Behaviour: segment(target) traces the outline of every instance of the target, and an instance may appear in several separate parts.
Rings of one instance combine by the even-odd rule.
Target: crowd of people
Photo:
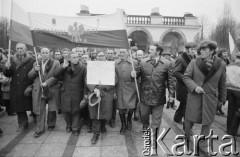
[[[25,44],[19,43],[16,46],[16,53],[13,52],[9,60],[8,54],[8,50],[1,49],[0,59],[1,79],[1,93],[2,103],[6,107],[6,111],[9,116],[13,116],[17,114],[18,124],[18,131],[21,132],[28,129],[28,116],[26,111],[31,111],[31,114],[36,122],[36,130],[34,134],[35,138],[40,137],[45,131],[45,121],[47,118],[47,126],[49,131],[55,130],[57,114],[62,114],[66,123],[66,132],[71,132],[78,137],[82,126],[86,124],[89,133],[93,132],[91,143],[96,144],[100,134],[104,134],[108,131],[105,126],[108,124],[114,128],[117,110],[119,114],[121,123],[120,135],[124,134],[132,129],[132,118],[136,121],[141,120],[143,127],[143,131],[151,128],[154,135],[160,127],[164,105],[167,104],[167,108],[176,108],[175,102],[175,98],[180,102],[173,119],[176,123],[182,124],[186,137],[190,140],[192,135],[191,130],[195,122],[202,125],[201,135],[208,135],[216,113],[218,115],[224,114],[221,108],[228,100],[227,127],[227,133],[236,137],[240,121],[240,53],[237,54],[235,60],[230,59],[227,49],[218,49],[215,41],[203,41],[199,44],[189,43],[185,45],[186,52],[177,52],[178,56],[173,56],[168,51],[164,51],[163,47],[157,44],[150,45],[147,52],[140,50],[135,46],[129,50],[125,49],[111,49],[99,50],[92,48],[75,47],[71,50],[67,48],[60,50],[51,50],[46,47],[41,48],[37,54],[31,51],[27,51]],[[97,85],[87,84],[86,78],[88,61],[115,61],[115,85]],[[156,138],[152,144],[153,149],[157,148]]]

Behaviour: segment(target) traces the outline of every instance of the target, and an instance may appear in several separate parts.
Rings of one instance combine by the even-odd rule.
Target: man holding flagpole
[[[132,60],[129,56],[129,51],[126,49],[120,49],[119,52],[119,59],[116,60],[115,63],[116,74],[118,78],[118,81],[116,86],[117,100],[117,107],[119,111],[120,118],[122,125],[120,131],[121,135],[125,134],[126,130],[131,130],[132,126],[132,116],[134,112],[136,106],[137,96],[136,86],[134,81],[134,77],[136,77],[136,71],[132,68],[137,66],[137,63],[134,59],[133,64],[134,64],[132,67]],[[127,113],[127,121],[126,118],[125,113]]]
[[[60,65],[59,61],[51,59],[50,56],[50,50],[47,48],[43,48],[41,49],[41,53],[42,59],[40,60],[40,66],[36,63],[34,63],[33,69],[28,73],[28,77],[34,81],[32,94],[33,102],[33,110],[36,115],[37,115],[37,128],[35,134],[34,132],[34,137],[36,138],[40,136],[44,133],[45,129],[46,109],[46,105],[48,104],[47,120],[48,130],[51,131],[55,128],[56,120],[57,103],[60,102],[60,98],[56,93],[60,90],[58,85],[58,81],[57,79],[53,77],[54,72]],[[40,78],[41,76],[41,82],[40,80],[39,76]],[[37,59],[36,62],[39,62]],[[40,76],[39,74],[40,71]]]
[[[27,75],[32,68],[35,61],[33,58],[26,53],[26,45],[21,43],[16,44],[16,49],[17,53],[9,59],[11,60],[5,64],[4,75],[7,77],[12,77],[12,81],[10,87],[10,102],[15,109],[17,113],[18,117],[18,123],[19,125],[18,132],[20,132],[26,129],[28,129],[28,117],[26,111],[31,111],[32,109],[32,100],[31,96],[28,97],[24,95],[24,92],[27,87],[33,83],[33,81],[27,77],[29,76]]]

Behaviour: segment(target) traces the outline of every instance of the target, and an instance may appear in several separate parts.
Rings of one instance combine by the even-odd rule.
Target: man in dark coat
[[[52,59],[50,55],[50,50],[47,48],[43,48],[42,47],[41,52],[42,59],[38,61],[39,65],[35,62],[33,68],[29,73],[28,75],[30,79],[34,80],[32,95],[33,101],[33,111],[37,116],[37,126],[36,131],[34,134],[35,138],[39,137],[43,134],[45,130],[46,110],[46,105],[48,105],[47,119],[48,129],[50,131],[51,131],[55,128],[56,120],[56,116],[57,106],[59,102],[60,104],[60,98],[58,94],[58,91],[60,91],[58,84],[58,80],[54,77],[53,76],[55,69],[57,69],[60,65],[59,61],[55,60]],[[39,75],[39,71],[41,75],[41,81],[43,82],[40,82]]]
[[[223,60],[226,64],[227,65],[229,65],[231,63],[229,57],[227,49],[223,48],[221,48],[217,50],[217,56]],[[224,115],[224,113],[221,106],[220,105],[218,109],[217,107],[216,114],[217,115]],[[225,102],[224,103],[225,105]]]
[[[191,61],[186,70],[184,74],[183,80],[189,92],[187,99],[187,103],[185,115],[185,133],[188,140],[190,140],[191,133],[191,129],[195,123],[202,124],[201,135],[208,136],[210,132],[211,125],[214,119],[215,113],[217,106],[222,105],[226,100],[226,64],[219,58],[215,54],[215,50],[217,46],[216,42],[212,41],[203,41],[199,44],[199,48],[201,55],[200,57]],[[206,142],[202,142],[202,148],[206,151]]]
[[[73,134],[77,136],[79,135],[79,131],[80,127],[79,125],[80,115],[80,107],[79,105],[84,96],[85,83],[86,71],[86,67],[79,62],[79,58],[78,53],[71,52],[69,55],[70,57],[70,63],[65,59],[64,63],[57,69],[56,70],[54,74],[54,77],[58,78],[62,77],[61,98],[61,108],[67,125],[66,127],[66,131],[69,132],[73,131]],[[85,97],[87,97],[86,94]]]
[[[19,43],[16,45],[16,49],[17,53],[12,57],[11,57],[10,61],[5,64],[6,67],[4,71],[4,75],[7,77],[12,77],[12,81],[10,87],[10,96],[11,100],[10,101],[12,105],[15,109],[17,113],[18,117],[18,121],[19,127],[18,131],[23,131],[23,130],[28,128],[28,117],[26,111],[31,111],[32,109],[32,100],[31,96],[27,97],[28,96],[24,96],[24,92],[27,87],[33,83],[33,81],[27,77],[29,72],[32,68],[35,61],[33,58],[26,53],[26,48],[25,44]]]
[[[152,146],[155,151],[157,147],[156,137],[157,131],[160,127],[161,123],[163,109],[166,102],[166,84],[169,92],[169,97],[170,99],[174,97],[174,80],[171,74],[170,69],[170,65],[172,63],[160,55],[164,49],[160,46],[156,44],[150,46],[149,51],[149,57],[144,59],[140,63],[140,70],[139,74],[141,78],[140,90],[141,99],[140,108],[141,118],[143,125],[143,130],[147,130],[149,126],[150,122],[150,113],[152,113],[152,122],[150,127],[153,131],[153,136]]]
[[[105,134],[107,131],[105,127],[106,123],[106,121],[111,119],[112,115],[112,111],[113,105],[115,86],[113,85],[93,85],[87,84],[87,86],[89,90],[89,94],[94,92],[97,95],[101,97],[101,101],[100,104],[93,105],[95,106],[88,105],[90,116],[90,117],[92,120],[92,126],[94,135],[93,136],[91,140],[91,143],[94,144],[97,142],[100,134],[101,133]],[[106,59],[104,53],[105,52],[98,52],[97,55],[97,61],[106,61]],[[99,113],[98,112],[98,105],[100,105],[100,110],[99,108],[100,113]],[[117,79],[115,79],[115,84],[117,81]],[[98,114],[99,114],[99,118],[98,120]]]
[[[175,113],[174,118],[173,120],[177,123],[183,124],[182,119],[184,117],[186,106],[187,94],[188,92],[186,87],[183,81],[183,76],[186,69],[191,60],[194,58],[194,54],[196,54],[196,44],[190,42],[185,45],[186,51],[187,52],[182,53],[181,56],[176,59],[175,66],[173,71],[173,75],[176,79],[177,80],[176,87],[176,99],[181,102],[178,108]]]
[[[54,60],[60,61],[58,62],[61,64],[62,64],[64,60],[64,58],[62,56],[61,50],[58,50],[58,49],[54,51]],[[58,95],[58,97],[61,97],[61,91],[60,91],[62,81],[60,79],[58,82],[59,89],[57,92],[56,90],[56,95]],[[58,114],[61,114],[63,112],[61,111],[60,98],[58,103],[57,101]]]
[[[110,120],[109,121],[109,125],[113,128],[115,128],[116,110],[117,112],[117,100],[116,91],[114,88],[114,97],[112,111],[112,116]],[[108,49],[107,52],[106,58],[108,61],[112,61],[116,60],[114,58],[114,53],[113,49]]]
[[[171,57],[171,53],[168,51],[164,52],[163,51],[162,55],[164,58],[170,61],[170,67],[169,65],[171,75],[173,75],[173,72],[175,64],[175,60]],[[170,99],[169,99],[167,103],[167,107],[166,108],[168,109],[170,107],[174,109],[176,108],[174,98]],[[176,80],[174,77],[174,93],[175,95],[176,87]]]

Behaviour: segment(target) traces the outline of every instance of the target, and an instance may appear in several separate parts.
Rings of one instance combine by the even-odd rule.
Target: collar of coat
[[[131,65],[132,61],[131,63],[131,58],[129,56],[126,61],[127,63],[128,61]],[[117,62],[118,65],[120,63],[124,61],[120,59],[118,59]]]
[[[25,58],[20,62],[18,59],[18,54],[13,55],[12,57],[14,64],[15,62],[16,68],[17,69],[21,67],[27,63],[32,59],[33,59],[30,55],[26,53]]]
[[[160,61],[163,65],[166,59],[160,56],[159,55],[159,59],[155,62],[153,66],[156,67],[159,63]],[[153,60],[152,58],[148,57],[146,61],[147,62],[151,62]],[[151,63],[151,64],[152,64],[153,63]]]
[[[44,71],[45,75],[46,75],[50,70],[51,69],[54,62],[55,61],[51,58],[50,58],[47,63],[45,67],[45,73]],[[38,60],[38,64],[39,63],[41,70],[42,68],[42,60]],[[42,73],[42,70],[41,71]]]
[[[200,70],[205,76],[204,82],[207,82],[216,72],[220,67],[222,60],[219,58],[215,56],[214,55],[214,59],[212,67],[211,66],[210,70],[208,70],[206,64],[201,58],[197,58],[196,60],[196,64]]]
[[[185,51],[181,56],[187,64],[189,64],[191,60],[192,59],[190,55],[188,55]]]

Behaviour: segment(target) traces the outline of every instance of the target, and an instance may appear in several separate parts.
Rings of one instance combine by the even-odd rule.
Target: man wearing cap
[[[187,95],[188,92],[186,87],[183,81],[183,76],[186,69],[191,60],[193,59],[195,54],[196,54],[196,47],[197,45],[191,42],[190,42],[185,45],[186,50],[187,51],[183,53],[176,59],[175,66],[173,72],[173,76],[175,77],[177,81],[176,86],[176,99],[181,102],[178,108],[175,113],[174,118],[173,120],[177,123],[183,124],[182,119],[184,117],[186,105]]]
[[[188,66],[184,74],[183,80],[189,92],[188,94],[187,101],[185,116],[185,133],[188,140],[190,140],[191,132],[192,126],[193,128],[194,123],[202,124],[201,135],[208,136],[210,131],[211,125],[214,119],[215,113],[217,106],[222,105],[226,100],[226,64],[219,58],[215,55],[217,46],[216,42],[212,41],[203,41],[199,44],[199,48],[201,55],[200,57],[191,61]],[[205,141],[202,146],[206,148]]]
[[[237,55],[236,53],[236,57],[235,61],[227,66],[227,73],[226,71],[227,79],[227,93],[228,105],[227,124],[227,133],[233,136],[240,136],[240,135],[237,134],[240,123],[240,78],[239,80],[240,72],[240,51]]]

